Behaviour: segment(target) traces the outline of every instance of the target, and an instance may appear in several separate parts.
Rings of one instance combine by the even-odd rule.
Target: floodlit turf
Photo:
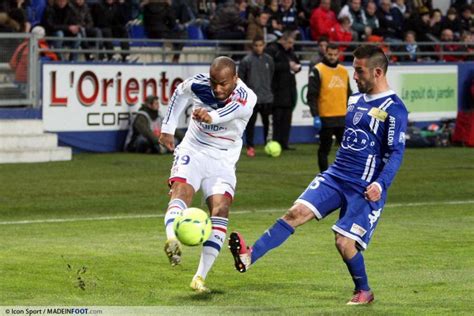
[[[166,182],[172,157],[122,154],[79,154],[70,162],[12,165],[0,165],[0,305],[50,305],[81,306],[102,305],[137,306],[193,306],[193,314],[225,313],[322,314],[468,314],[473,312],[474,295],[474,150],[466,148],[407,150],[404,164],[389,193],[388,203],[374,237],[365,255],[369,279],[377,300],[369,307],[349,307],[344,304],[351,297],[352,282],[335,248],[330,227],[338,217],[336,213],[321,222],[309,223],[301,228],[281,247],[270,253],[244,274],[234,271],[232,256],[224,248],[206,283],[214,292],[208,295],[196,295],[188,287],[198,263],[200,247],[184,248],[183,264],[175,268],[170,267],[162,249],[165,239],[162,216],[168,200]],[[238,229],[252,242],[286,210],[316,174],[316,145],[299,145],[295,152],[284,152],[280,158],[268,158],[259,147],[253,160],[243,154],[238,166],[238,185],[229,230]],[[193,206],[204,207],[199,194]],[[39,221],[34,223],[5,224],[13,221]],[[77,220],[65,222],[43,222],[56,219]]]

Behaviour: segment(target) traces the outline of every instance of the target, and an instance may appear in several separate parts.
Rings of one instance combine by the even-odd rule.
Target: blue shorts
[[[351,239],[355,240],[359,249],[365,250],[373,234],[384,206],[386,198],[386,190],[383,191],[381,199],[376,202],[371,202],[365,199],[364,194],[365,188],[359,185],[345,181],[324,173],[317,176],[294,203],[300,203],[308,207],[315,215],[318,220],[327,216],[340,207],[340,213],[338,221],[333,225],[332,229],[336,232]]]

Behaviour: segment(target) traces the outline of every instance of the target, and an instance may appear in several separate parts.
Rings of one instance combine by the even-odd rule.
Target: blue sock
[[[261,257],[270,250],[279,246],[292,234],[294,233],[294,228],[282,219],[278,219],[275,224],[271,227],[257,240],[253,246],[251,257],[251,262],[254,263]]]
[[[361,252],[358,252],[354,257],[349,260],[345,261],[345,262],[352,277],[353,281],[355,285],[355,290],[362,290],[369,291],[370,289],[368,282],[368,278],[366,273],[364,259]]]

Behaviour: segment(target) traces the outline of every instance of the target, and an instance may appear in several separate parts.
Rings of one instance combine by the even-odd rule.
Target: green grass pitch
[[[208,295],[196,295],[188,288],[199,259],[200,247],[184,248],[182,266],[170,268],[162,248],[165,240],[163,217],[168,199],[166,182],[173,157],[124,154],[77,154],[72,162],[12,165],[0,165],[0,305],[162,306],[175,307],[175,313],[185,306],[192,307],[194,314],[204,313],[337,314],[471,314],[474,306],[474,150],[466,148],[407,150],[404,163],[389,193],[388,202],[372,241],[365,255],[369,279],[376,297],[376,303],[363,307],[349,307],[344,304],[351,296],[352,282],[334,246],[334,237],[330,228],[337,218],[337,213],[320,222],[311,222],[300,228],[286,243],[263,258],[244,275],[234,271],[232,257],[225,247],[207,279],[207,284],[214,292]],[[243,154],[237,169],[238,184],[236,198],[231,211],[229,231],[238,229],[252,242],[287,209],[314,177],[316,170],[316,145],[299,145],[295,152],[284,152],[280,158],[267,158],[260,147],[255,158],[250,159]],[[195,198],[194,206],[205,208],[199,193]]]

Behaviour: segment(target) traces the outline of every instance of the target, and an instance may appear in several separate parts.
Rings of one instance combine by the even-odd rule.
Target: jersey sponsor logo
[[[355,234],[361,237],[363,237],[366,233],[367,231],[362,227],[355,223],[353,223],[351,228],[350,231],[350,232]]]
[[[353,124],[356,125],[358,124],[363,116],[363,113],[361,112],[356,112],[353,118]]]
[[[384,121],[385,121],[388,114],[388,113],[383,110],[380,109],[375,107],[372,107],[369,112],[368,114],[378,120],[383,122]]]
[[[348,149],[356,151],[361,151],[367,148],[369,144],[369,138],[368,134],[364,131],[360,129],[347,128],[344,133],[343,138],[341,145],[344,149]]]
[[[396,120],[393,116],[389,116],[389,122],[388,139],[388,145],[391,146],[393,145],[394,139],[395,130],[396,124]]]
[[[372,228],[375,223],[379,218],[381,214],[382,208],[381,208],[377,210],[372,210],[372,211],[368,216],[370,223],[370,228]]]
[[[363,111],[368,111],[368,108],[366,108],[358,106],[357,109]]]
[[[199,122],[199,124],[204,130],[216,132],[219,131],[226,130],[226,128],[224,127],[212,124],[208,124],[201,122]]]
[[[346,87],[346,85],[343,80],[339,76],[335,75],[333,76],[332,76],[331,80],[328,86],[330,88],[342,88]]]
[[[406,137],[405,132],[400,132],[399,139],[399,143],[404,144],[405,144],[405,141]]]
[[[347,107],[347,112],[352,112],[354,109],[354,105],[352,104]]]

